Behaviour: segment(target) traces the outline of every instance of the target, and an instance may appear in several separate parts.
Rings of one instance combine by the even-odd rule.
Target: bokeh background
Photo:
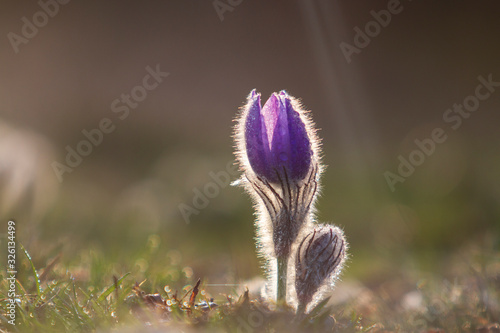
[[[219,15],[212,1],[72,1],[59,7],[58,13],[15,51],[8,37],[10,32],[21,35],[24,16],[31,22],[41,7],[36,1],[3,1],[0,16],[1,47],[0,54],[0,214],[4,234],[8,219],[16,219],[18,242],[25,245],[40,268],[58,254],[77,278],[85,279],[87,263],[105,257],[108,275],[129,272],[138,280],[149,277],[151,267],[179,266],[160,278],[175,284],[199,277],[212,284],[242,282],[263,274],[255,251],[252,203],[242,189],[224,185],[187,221],[179,211],[182,204],[193,207],[195,192],[214,182],[210,174],[226,173],[235,181],[239,175],[225,171],[233,159],[232,129],[236,113],[253,87],[266,97],[282,89],[299,98],[312,113],[322,139],[325,165],[322,195],[318,202],[318,220],[342,226],[349,240],[351,257],[344,278],[375,285],[408,269],[441,273],[449,256],[469,245],[498,248],[500,228],[500,112],[500,86],[455,131],[442,120],[445,111],[474,93],[480,75],[500,82],[500,7],[497,1],[460,1],[400,0],[401,11],[348,63],[340,47],[341,42],[353,44],[356,26],[362,29],[374,18],[370,12],[386,9],[390,1],[231,1],[221,1],[228,9]],[[391,191],[383,174],[387,171],[397,173],[399,154],[406,158],[416,147],[413,140],[428,138],[435,127],[443,128],[448,137],[406,181]],[[116,127],[60,183],[52,167],[54,161],[65,163],[67,145],[73,148],[85,138],[81,131],[96,129],[103,118],[110,118]],[[111,110],[111,103],[142,83],[146,67],[157,67],[170,74],[123,121]]]

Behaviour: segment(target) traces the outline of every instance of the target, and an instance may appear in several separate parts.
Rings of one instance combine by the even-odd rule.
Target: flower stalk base
[[[285,303],[286,301],[286,296],[287,278],[287,274],[288,258],[277,258],[277,303]]]

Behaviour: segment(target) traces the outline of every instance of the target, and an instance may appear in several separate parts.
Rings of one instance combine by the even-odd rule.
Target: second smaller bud
[[[332,286],[339,274],[345,261],[347,244],[343,234],[342,230],[335,226],[323,225],[315,228],[303,238],[297,249],[295,267],[296,272],[295,277],[295,285],[297,297],[299,303],[298,307],[303,311],[312,300],[317,291],[324,285],[328,283]]]

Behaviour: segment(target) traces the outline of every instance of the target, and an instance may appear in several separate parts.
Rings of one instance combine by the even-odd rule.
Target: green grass
[[[158,261],[158,253],[146,247],[141,255],[143,259],[151,263],[143,275],[133,262],[118,268],[124,271],[118,275],[108,268],[117,266],[101,252],[96,251],[78,256],[80,267],[70,262],[63,262],[60,256],[49,258],[43,267],[36,267],[32,255],[19,244],[18,253],[18,267],[16,325],[10,325],[5,315],[8,285],[4,275],[0,283],[1,332],[46,332],[143,331],[149,328],[169,331],[175,328],[181,330],[239,332],[323,332],[335,330],[341,332],[415,332],[441,328],[445,332],[475,332],[500,320],[500,256],[492,246],[486,247],[469,246],[443,261],[442,273],[393,268],[381,283],[365,283],[350,297],[342,301],[322,302],[304,318],[297,318],[293,308],[265,302],[256,295],[245,293],[213,294],[209,282],[202,277],[199,285],[195,284],[197,277],[188,275],[179,262],[168,265]],[[173,271],[177,271],[178,277],[173,283]]]

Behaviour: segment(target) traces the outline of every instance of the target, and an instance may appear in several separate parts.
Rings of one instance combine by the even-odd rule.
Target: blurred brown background
[[[153,235],[166,253],[182,254],[182,261],[194,269],[195,275],[227,282],[260,274],[253,241],[253,218],[250,200],[240,189],[226,186],[186,223],[178,207],[183,203],[193,207],[194,189],[201,189],[213,180],[208,174],[222,172],[233,158],[231,136],[234,116],[253,87],[266,96],[282,89],[299,98],[312,113],[323,142],[324,160],[328,167],[323,179],[323,194],[318,203],[318,219],[342,225],[351,243],[351,264],[345,275],[363,278],[368,271],[382,269],[382,262],[406,263],[410,260],[433,270],[447,254],[471,241],[481,242],[492,235],[498,247],[500,186],[499,128],[500,87],[455,131],[442,120],[445,111],[474,93],[480,75],[500,82],[500,7],[497,1],[459,1],[401,0],[400,11],[348,64],[339,45],[342,41],[353,45],[355,30],[374,20],[370,11],[385,10],[391,1],[235,1],[220,17],[212,1],[73,1],[63,5],[16,53],[7,35],[12,32],[22,36],[23,16],[33,23],[33,15],[42,10],[36,1],[3,2],[0,14],[0,31],[3,37],[0,52],[0,218],[17,220],[19,241],[38,249],[41,259],[62,250],[69,261],[78,252],[94,248],[119,261],[140,251]],[[397,172],[399,154],[406,158],[415,149],[414,140],[428,138],[435,127],[443,127],[448,137],[404,183],[398,183],[393,193],[384,179],[385,171]],[[103,140],[60,184],[51,165],[54,161],[64,163],[67,145],[74,148],[85,138],[81,131],[95,129],[103,118],[110,118],[117,129],[103,136]],[[147,67],[157,67],[170,74],[123,121],[111,110],[111,103],[142,83]]]

